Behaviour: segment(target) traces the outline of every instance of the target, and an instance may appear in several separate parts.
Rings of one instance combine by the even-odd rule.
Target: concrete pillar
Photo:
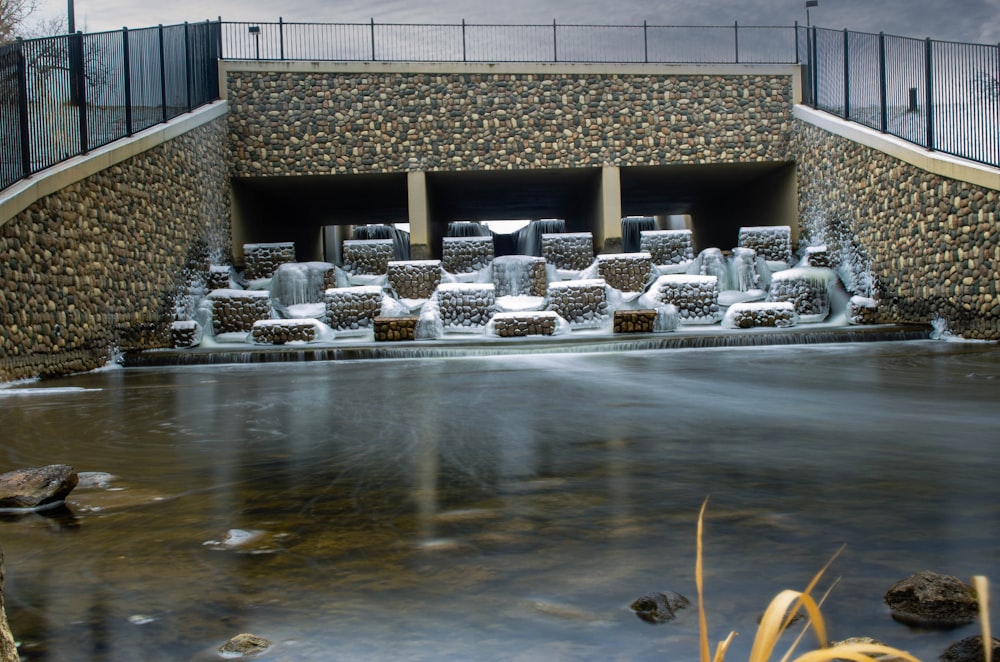
[[[422,171],[412,171],[407,173],[408,207],[408,219],[410,227],[410,257],[414,260],[431,258],[430,245],[430,213],[427,192],[426,173]]]
[[[601,174],[601,180],[596,213],[596,221],[601,233],[594,235],[603,238],[599,252],[603,254],[620,253],[623,249],[621,225],[622,211],[620,168],[616,166],[603,166]]]

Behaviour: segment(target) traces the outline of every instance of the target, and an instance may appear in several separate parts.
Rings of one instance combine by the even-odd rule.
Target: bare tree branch
[[[25,22],[37,8],[37,0],[0,0],[0,44],[6,43],[13,40],[20,34]]]

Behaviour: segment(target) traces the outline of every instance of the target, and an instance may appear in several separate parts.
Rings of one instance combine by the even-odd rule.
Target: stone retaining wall
[[[619,73],[612,67],[592,67],[585,73],[567,73],[567,65],[537,66],[535,73],[492,73],[480,65],[452,65],[452,72],[349,71],[334,66],[306,71],[229,70],[225,72],[235,176],[251,177],[281,175],[348,174],[459,169],[561,168],[719,162],[785,161],[792,125],[793,75],[748,72],[711,74]]]
[[[226,153],[226,118],[219,118],[39,199],[0,227],[0,321],[4,332],[0,340],[0,381],[88,370],[104,365],[115,348],[122,350],[171,347],[175,300],[191,281],[206,278],[210,262],[231,261],[230,200]]]
[[[826,244],[829,250],[847,256],[846,268],[863,276],[868,269],[874,278],[880,323],[927,323],[937,315],[946,320],[951,331],[967,338],[1000,340],[1000,311],[998,285],[1000,262],[1000,173],[995,188],[972,184],[929,172],[882,152],[798,120],[792,147],[798,166],[800,235],[814,244]]]

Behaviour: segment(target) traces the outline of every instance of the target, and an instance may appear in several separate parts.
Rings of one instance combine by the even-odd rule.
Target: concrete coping
[[[124,138],[52,166],[14,184],[0,192],[0,227],[38,200],[166,142],[226,115],[228,111],[228,101],[217,101],[135,134],[130,138]]]
[[[834,115],[802,105],[795,105],[793,109],[793,117],[834,134],[884,153],[932,174],[995,190],[1000,190],[1000,169],[942,153],[930,150],[888,134],[884,134],[860,124],[844,120]]]

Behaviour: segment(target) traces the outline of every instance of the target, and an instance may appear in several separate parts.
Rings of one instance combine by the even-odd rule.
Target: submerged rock
[[[691,604],[687,598],[675,592],[669,591],[643,595],[632,602],[630,607],[640,619],[653,624],[661,624],[672,620],[677,617],[677,612]]]
[[[894,619],[908,625],[928,628],[947,629],[969,624],[975,620],[978,607],[977,599],[972,588],[957,578],[928,571],[922,571],[896,583],[887,591],[885,598]]]
[[[0,508],[28,509],[39,508],[64,501],[66,497],[78,484],[78,474],[72,466],[57,464],[38,468],[20,469],[0,475]]]
[[[986,659],[984,650],[982,636],[977,635],[960,640],[948,648],[939,658],[943,662],[981,662]],[[1000,659],[1000,640],[991,636],[992,659]]]
[[[265,638],[257,635],[246,633],[242,633],[235,636],[219,648],[219,652],[228,657],[233,657],[237,656],[248,657],[257,655],[265,651],[271,646],[271,642]]]

